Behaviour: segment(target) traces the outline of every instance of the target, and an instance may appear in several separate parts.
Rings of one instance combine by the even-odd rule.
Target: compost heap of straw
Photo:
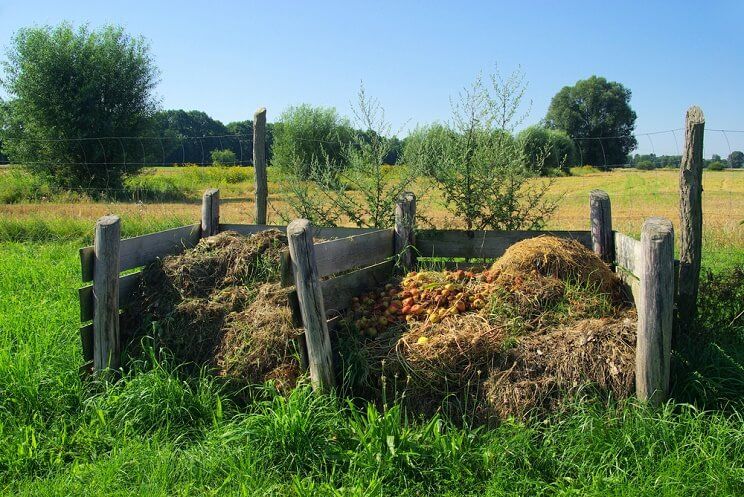
[[[247,237],[228,231],[201,240],[196,247],[177,255],[164,257],[145,268],[134,313],[140,320],[135,338],[151,335],[156,350],[164,350],[176,363],[213,368],[220,374],[254,383],[274,379],[281,386],[291,387],[300,373],[294,357],[294,339],[298,331],[293,328],[287,301],[287,291],[280,288],[277,279],[281,251],[287,244],[285,235],[277,230],[268,230]]]
[[[366,375],[347,371],[347,377],[356,378],[359,388],[367,393],[383,391],[383,400],[400,399],[415,411],[428,414],[444,410],[458,417],[465,415],[478,422],[554,409],[566,395],[575,393],[589,384],[596,390],[619,398],[630,394],[633,384],[635,329],[635,312],[627,302],[617,277],[595,254],[575,241],[543,236],[514,244],[490,269],[477,273],[462,271],[429,271],[409,273],[400,283],[354,299],[346,319],[366,361]]]

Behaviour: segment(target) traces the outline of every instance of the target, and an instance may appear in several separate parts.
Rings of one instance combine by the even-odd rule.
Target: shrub
[[[461,93],[459,100],[453,103],[451,124],[442,125],[439,129],[427,129],[418,132],[424,137],[415,139],[416,146],[407,147],[406,164],[431,173],[438,184],[451,213],[463,221],[468,230],[479,229],[507,230],[540,228],[556,207],[556,202],[545,200],[545,195],[552,182],[528,185],[528,180],[542,169],[542,163],[532,164],[518,141],[510,134],[524,117],[518,115],[525,88],[523,73],[515,72],[505,79],[497,74],[492,74],[487,85],[480,75],[472,85]]]
[[[211,153],[211,160],[214,166],[218,166],[235,165],[237,161],[236,155],[234,151],[227,149],[221,150],[213,150]]]
[[[546,175],[552,170],[558,169],[566,172],[576,161],[576,151],[573,141],[564,131],[549,129],[539,126],[532,126],[520,132],[517,137],[533,168],[539,165],[541,175]]]
[[[303,179],[309,179],[314,175],[323,173],[313,168],[314,163],[335,172],[344,168],[344,153],[354,134],[348,121],[340,116],[334,108],[314,107],[304,104],[297,107],[291,107],[283,112],[274,127],[274,138],[272,164],[277,166],[283,172],[291,174]]]
[[[651,170],[655,169],[653,162],[646,160],[642,161],[641,161],[636,165],[636,169],[643,170]]]
[[[713,171],[721,171],[725,169],[723,162],[719,161],[714,161],[710,163],[709,163],[707,167],[708,170]]]

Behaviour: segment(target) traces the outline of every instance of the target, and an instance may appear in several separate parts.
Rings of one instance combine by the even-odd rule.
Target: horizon
[[[336,108],[340,115],[351,116],[350,103],[363,80],[369,95],[379,100],[394,131],[401,138],[418,125],[449,120],[450,100],[480,72],[489,73],[496,63],[504,76],[521,67],[528,85],[525,100],[532,103],[531,111],[521,128],[541,122],[552,98],[560,89],[595,74],[621,83],[632,91],[631,105],[638,115],[635,131],[639,143],[633,154],[679,155],[683,139],[680,130],[688,106],[699,105],[706,115],[706,157],[716,154],[726,157],[731,151],[744,149],[744,121],[737,82],[744,80],[741,44],[732,43],[744,6],[736,2],[719,2],[701,11],[690,1],[669,6],[635,2],[596,10],[589,2],[571,2],[570,6],[535,3],[527,9],[522,2],[498,6],[477,2],[453,11],[444,6],[410,2],[400,5],[388,2],[351,8],[337,1],[312,6],[288,1],[279,5],[219,1],[206,12],[201,2],[150,5],[140,1],[97,4],[87,0],[70,5],[35,0],[18,5],[0,1],[0,43],[3,61],[13,35],[21,28],[57,24],[64,21],[97,28],[105,24],[121,24],[129,34],[146,38],[161,79],[156,91],[163,109],[199,110],[224,123],[251,119],[256,108],[267,107],[270,122],[288,107],[303,104]],[[540,16],[524,16],[524,12],[541,12]]]

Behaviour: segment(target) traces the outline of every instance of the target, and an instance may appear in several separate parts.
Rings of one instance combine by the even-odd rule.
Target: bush
[[[530,162],[533,167],[540,166],[540,175],[547,175],[552,170],[558,169],[567,172],[570,166],[576,164],[576,151],[573,141],[564,131],[548,129],[540,126],[532,126],[520,132],[517,138]]]
[[[211,153],[211,160],[214,166],[218,166],[235,165],[237,161],[236,155],[234,151],[227,149],[221,150],[213,150]]]
[[[723,162],[719,161],[715,161],[708,164],[707,169],[711,171],[721,171],[725,169]]]
[[[646,160],[645,161],[641,161],[636,165],[636,169],[643,170],[651,170],[655,169],[653,162]]]
[[[540,229],[556,207],[556,203],[545,198],[551,181],[532,185],[527,181],[543,168],[540,156],[537,163],[531,163],[519,142],[512,137],[513,126],[524,118],[518,114],[525,88],[523,73],[515,72],[505,79],[497,74],[491,75],[486,84],[480,75],[472,85],[461,93],[459,100],[453,103],[451,124],[434,126],[417,131],[406,148],[405,163],[415,169],[429,172],[438,184],[450,212],[462,221],[468,230],[492,229],[499,230]]]
[[[334,172],[343,169],[345,149],[352,140],[354,133],[348,121],[340,116],[334,108],[313,107],[306,104],[295,107],[291,107],[283,112],[274,127],[274,138],[272,164],[277,166],[281,171],[303,179],[308,179],[323,172],[314,170],[313,163],[320,164]]]

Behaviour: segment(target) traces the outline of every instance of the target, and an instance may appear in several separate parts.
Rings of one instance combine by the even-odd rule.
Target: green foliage
[[[636,114],[630,106],[631,91],[619,83],[607,81],[604,77],[592,76],[588,79],[578,81],[573,87],[566,86],[553,97],[545,119],[546,125],[551,128],[564,130],[571,138],[577,141],[581,156],[584,163],[606,166],[625,164],[627,155],[638,145],[633,133],[635,126]],[[612,137],[600,141],[595,138]]]
[[[245,390],[236,395],[222,380],[202,371],[193,377],[183,377],[179,368],[146,360],[115,384],[88,384],[79,379],[80,345],[76,327],[79,319],[75,289],[79,286],[78,242],[59,244],[0,243],[0,294],[14,297],[0,299],[0,488],[8,495],[359,495],[658,495],[739,495],[744,454],[741,396],[729,398],[727,412],[700,410],[687,404],[669,404],[655,410],[631,401],[609,405],[586,398],[572,403],[545,420],[507,420],[486,430],[462,427],[440,417],[424,420],[411,419],[399,405],[379,408],[314,394],[304,386],[283,397],[266,386],[249,396]],[[732,272],[711,286],[703,279],[700,302],[712,315],[700,315],[702,328],[722,339],[709,344],[706,354],[691,346],[687,358],[703,355],[690,376],[681,377],[679,367],[674,370],[675,397],[697,402],[701,392],[679,388],[691,384],[715,396],[714,386],[731,395],[743,384],[732,360],[741,357],[743,348],[740,338],[740,322],[729,325],[741,308],[728,305],[741,295],[742,273]],[[708,362],[717,347],[717,364]],[[255,400],[239,404],[244,396]],[[717,303],[708,308],[709,297]]]
[[[744,152],[738,151],[734,151],[730,153],[728,158],[728,162],[731,168],[740,168],[744,167]]]
[[[714,161],[709,163],[708,162],[707,169],[710,171],[721,171],[725,169],[725,166],[723,162],[719,161]]]
[[[655,166],[653,162],[646,160],[642,160],[644,161],[639,161],[635,166],[637,169],[642,170],[651,170],[655,169]]]
[[[337,163],[330,162],[329,155],[324,162],[312,159],[309,175],[314,181],[310,182],[303,181],[301,169],[290,175],[283,186],[290,194],[288,200],[291,211],[284,216],[288,218],[304,217],[322,226],[333,226],[342,220],[360,227],[391,227],[394,223],[395,203],[414,181],[415,175],[411,169],[403,166],[391,167],[384,163],[396,143],[390,136],[390,126],[384,116],[384,111],[378,101],[367,96],[362,85],[354,108],[355,124],[367,131],[354,133],[351,137],[351,142],[344,147]],[[337,166],[343,164],[343,169]]]
[[[237,160],[236,156],[234,151],[227,149],[221,150],[212,150],[211,155],[211,160],[213,165],[220,166],[235,165]]]
[[[575,145],[569,136],[564,131],[545,128],[541,126],[531,126],[520,132],[517,137],[532,167],[539,170],[541,175],[546,175],[552,170],[560,170],[566,172],[578,161]]]
[[[354,135],[348,120],[340,117],[334,108],[313,107],[306,104],[295,107],[291,107],[283,112],[274,126],[274,143],[272,149],[272,165],[276,165],[284,172],[303,179],[309,179],[327,174],[334,174],[344,168],[344,154]]]
[[[662,155],[658,156],[652,153],[653,154],[635,154],[629,157],[629,162],[630,166],[640,169],[644,169],[638,165],[643,162],[651,163],[652,168],[679,168],[681,161],[681,156],[677,155]]]
[[[153,90],[157,82],[157,73],[145,40],[127,35],[121,27],[107,26],[94,32],[84,26],[75,30],[67,23],[55,27],[21,29],[15,36],[3,66],[5,75],[1,83],[9,96],[3,111],[3,125],[0,130],[4,151],[14,163],[23,164],[31,170],[45,177],[52,185],[61,187],[120,188],[126,176],[137,172],[141,165],[125,158],[142,155],[137,142],[110,138],[108,143],[90,138],[132,136],[139,136],[145,131],[156,106]]]
[[[454,103],[451,123],[417,131],[407,145],[405,162],[431,174],[438,184],[451,213],[464,222],[468,230],[479,229],[515,230],[540,228],[556,207],[556,203],[546,200],[545,196],[550,182],[528,188],[527,181],[542,169],[542,162],[532,164],[520,143],[512,137],[513,130],[525,117],[519,115],[521,103],[526,87],[523,74],[517,71],[504,80],[498,73],[491,75],[487,84],[480,75],[472,85],[461,92],[459,100]]]

